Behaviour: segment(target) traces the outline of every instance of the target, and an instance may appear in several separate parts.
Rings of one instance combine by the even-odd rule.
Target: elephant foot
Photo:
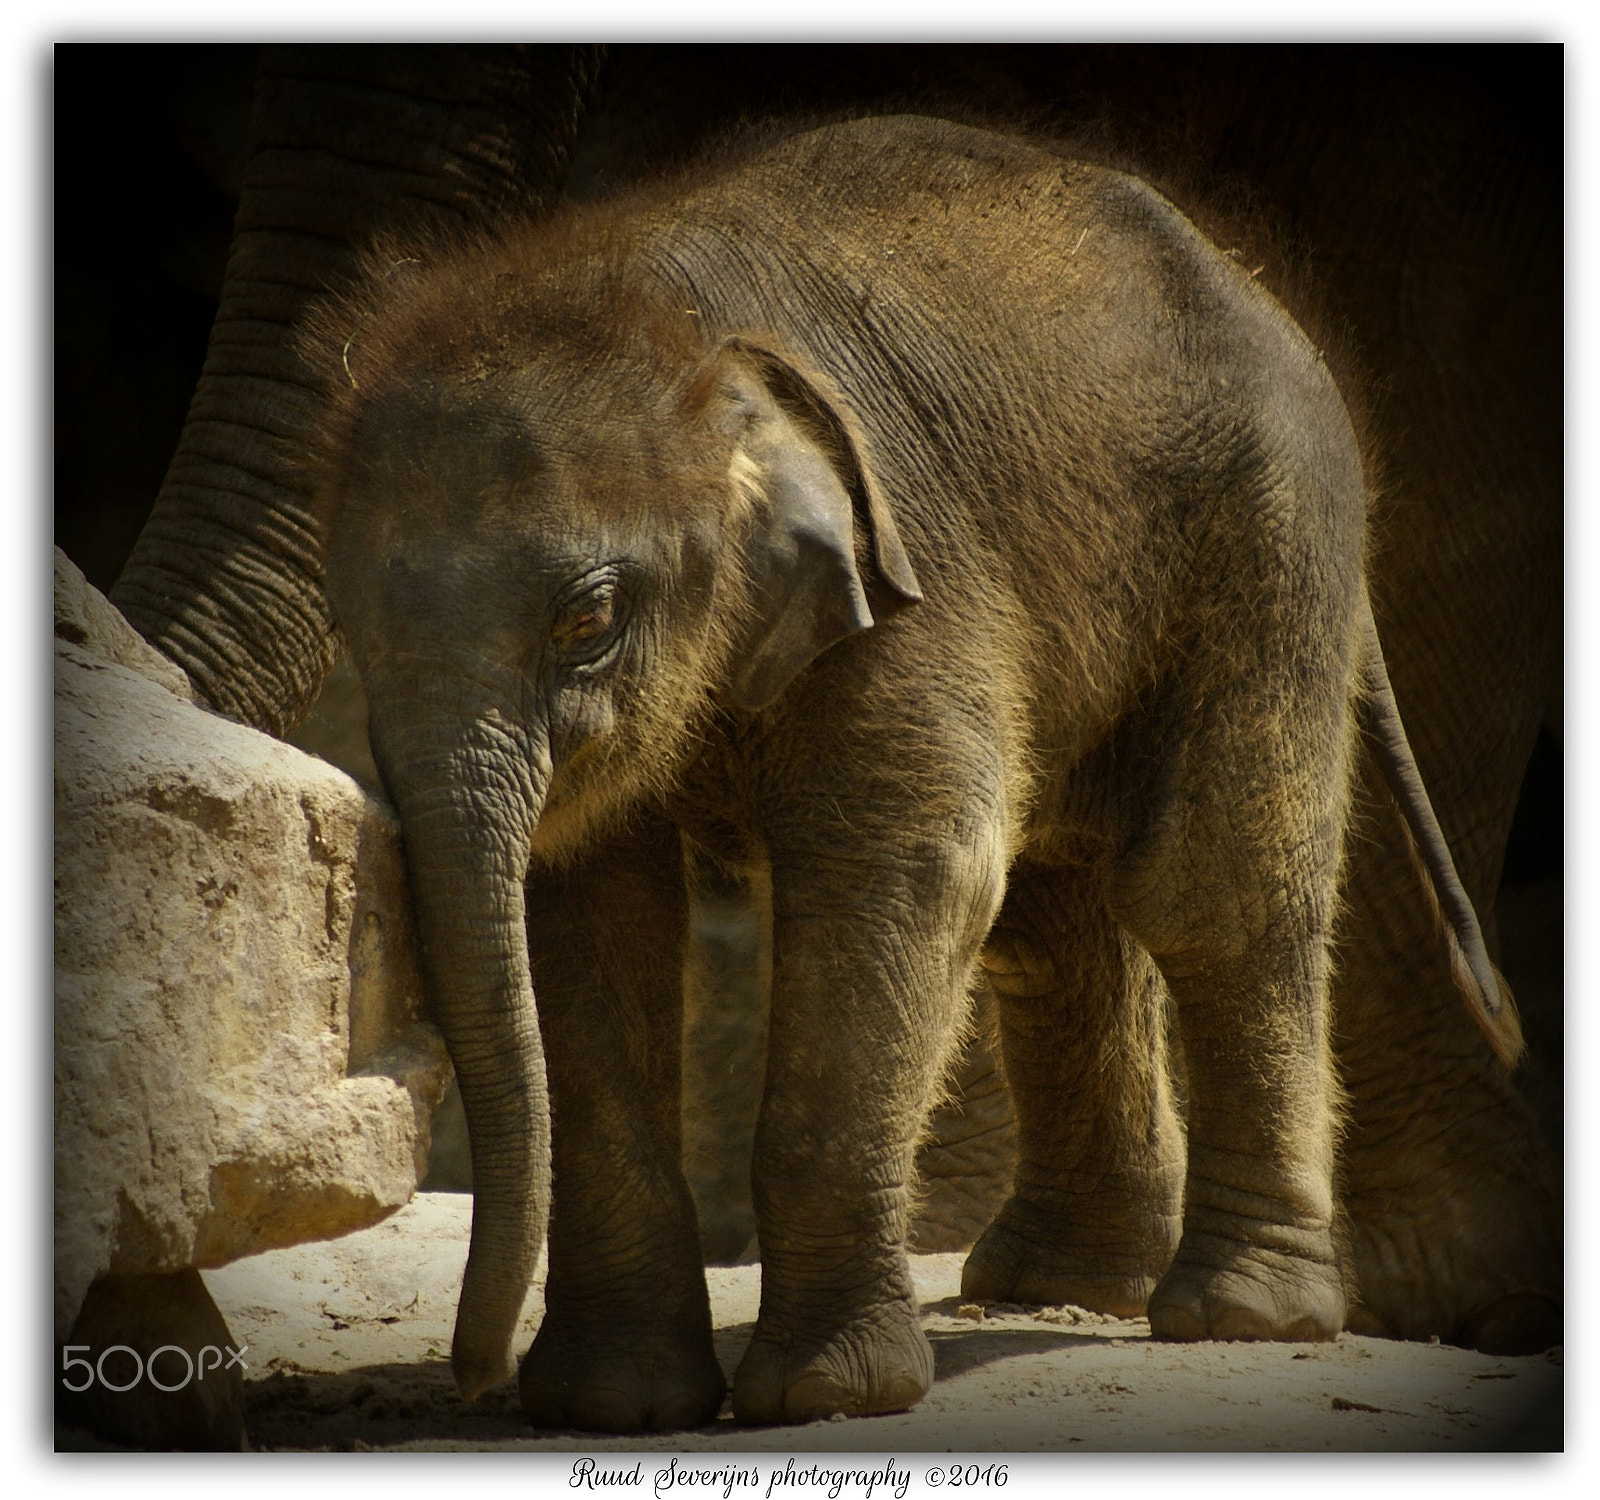
[[[1186,1235],[1176,1260],[1149,1298],[1148,1314],[1153,1335],[1160,1339],[1187,1342],[1206,1340],[1312,1342],[1332,1340],[1345,1326],[1346,1298],[1330,1242],[1325,1255],[1302,1256],[1211,1235]]]
[[[973,1247],[962,1270],[961,1293],[968,1300],[1046,1305],[1071,1305],[1118,1317],[1142,1317],[1151,1293],[1169,1263],[1178,1240],[1178,1215],[1151,1213],[1143,1232],[1131,1232],[1115,1241],[1107,1239],[1105,1214],[1065,1215],[1013,1197]]]
[[[1507,1293],[1468,1317],[1447,1342],[1495,1355],[1521,1355],[1541,1352],[1564,1342],[1562,1305],[1553,1295],[1530,1290]]]
[[[1433,1179],[1419,1182],[1414,1173],[1382,1180],[1370,1159],[1360,1163],[1368,1191],[1346,1198],[1350,1219],[1351,1261],[1360,1304],[1350,1321],[1351,1330],[1406,1340],[1438,1338],[1445,1343],[1498,1355],[1535,1353],[1563,1342],[1560,1186],[1543,1159],[1507,1147],[1510,1165],[1471,1181],[1464,1165],[1423,1157]]]
[[[733,1414],[741,1423],[765,1425],[805,1423],[841,1413],[851,1416],[898,1412],[914,1406],[930,1389],[934,1372],[932,1349],[923,1333],[915,1301],[898,1301],[826,1333],[806,1333],[760,1321],[734,1379]]]
[[[1437,1335],[1443,1343],[1495,1355],[1524,1355],[1543,1352],[1564,1342],[1563,1304],[1552,1294],[1526,1288],[1498,1296]],[[1352,1308],[1347,1325],[1350,1332],[1381,1338],[1408,1338],[1418,1342],[1428,1336],[1413,1330],[1397,1329],[1367,1307]]]
[[[523,1360],[519,1377],[521,1401],[527,1417],[534,1427],[618,1433],[679,1431],[712,1423],[722,1408],[727,1381],[712,1349],[709,1327],[693,1340],[643,1335],[636,1330],[586,1330],[583,1335],[548,1328],[549,1318]]]

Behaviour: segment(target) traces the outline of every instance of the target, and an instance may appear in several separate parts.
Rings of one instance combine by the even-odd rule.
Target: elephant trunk
[[[304,717],[337,653],[337,640],[323,585],[322,538],[309,493],[293,459],[319,414],[319,389],[291,350],[290,327],[308,303],[352,272],[356,249],[385,227],[412,232],[488,222],[510,209],[546,208],[559,193],[600,61],[595,47],[269,46],[261,49],[248,158],[222,296],[200,382],[155,508],[110,597],[137,630],[184,669],[209,706],[280,736]]]
[[[520,735],[483,719],[437,723],[389,735],[375,711],[372,736],[386,784],[399,807],[429,996],[455,1068],[467,1119],[474,1185],[471,1242],[453,1339],[452,1366],[462,1397],[471,1400],[513,1372],[512,1338],[542,1243],[550,1199],[550,1127],[545,1065],[528,959],[523,890],[530,840],[541,809],[546,778],[533,764]]]

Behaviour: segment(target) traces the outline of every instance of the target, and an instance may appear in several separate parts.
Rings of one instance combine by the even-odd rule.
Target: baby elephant
[[[768,141],[653,190],[459,246],[385,250],[356,291],[321,310],[302,343],[330,392],[310,466],[327,528],[328,589],[370,701],[373,753],[401,815],[433,1001],[461,1079],[478,1197],[452,1359],[468,1397],[502,1379],[549,1209],[547,1312],[520,1370],[522,1401],[536,1425],[617,1430],[684,1427],[713,1419],[725,1395],[677,1129],[684,894],[681,834],[751,870],[770,899],[774,950],[769,1060],[753,1164],[763,1278],[759,1321],[732,1384],[735,1416],[760,1424],[907,1408],[934,1375],[903,1243],[911,1156],[983,961],[997,981],[1023,1145],[1015,1197],[969,1269],[969,1288],[991,1297],[1041,1285],[1094,1306],[1142,1310],[1166,1338],[1329,1339],[1346,1314],[1331,1232],[1337,1089],[1328,1064],[1327,971],[1355,724],[1366,711],[1459,937],[1462,980],[1491,1032],[1512,1027],[1421,793],[1386,688],[1362,578],[1366,494],[1351,423],[1318,354],[1271,297],[1144,184],[1006,137],[919,118],[877,118]],[[1130,1190],[1145,1214],[1109,1236],[1069,1193],[1097,1124],[1064,1086],[1107,1003],[1145,1004],[1154,963],[1176,1003],[1189,1091],[1187,1163]]]

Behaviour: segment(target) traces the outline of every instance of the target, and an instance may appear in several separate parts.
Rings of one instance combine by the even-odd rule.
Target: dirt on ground
[[[522,1417],[514,1380],[469,1406],[456,1395],[447,1358],[470,1225],[470,1197],[428,1192],[383,1224],[340,1240],[258,1255],[204,1275],[237,1343],[247,1344],[246,1410],[251,1444],[257,1450],[511,1450],[528,1452],[693,1451],[935,1453],[1138,1451],[1407,1451],[1546,1450],[1562,1448],[1562,1351],[1502,1358],[1440,1345],[1402,1343],[1346,1334],[1325,1345],[1175,1344],[1153,1340],[1145,1320],[1116,1320],[1076,1309],[964,1304],[959,1295],[961,1254],[912,1257],[938,1377],[930,1394],[912,1412],[780,1428],[740,1427],[727,1408],[713,1425],[667,1437],[609,1438],[573,1432],[533,1432]],[[717,1352],[731,1380],[758,1313],[760,1267],[708,1268]],[[523,1346],[538,1326],[543,1288],[536,1287],[523,1314]]]

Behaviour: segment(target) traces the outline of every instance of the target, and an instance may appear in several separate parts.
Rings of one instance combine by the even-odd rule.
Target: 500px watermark
[[[195,1356],[177,1344],[162,1345],[145,1358],[127,1344],[106,1346],[93,1361],[83,1356],[92,1353],[91,1345],[65,1345],[62,1350],[63,1364],[62,1386],[74,1393],[81,1393],[97,1383],[104,1389],[116,1393],[127,1392],[145,1379],[158,1390],[170,1393],[184,1389],[192,1380],[203,1379],[209,1370],[247,1367],[243,1358],[249,1347],[204,1345]],[[174,1360],[162,1358],[171,1355],[183,1361],[181,1377]],[[157,1374],[157,1361],[162,1360],[162,1373]],[[108,1370],[107,1361],[118,1355]],[[127,1378],[131,1360],[132,1375]]]

